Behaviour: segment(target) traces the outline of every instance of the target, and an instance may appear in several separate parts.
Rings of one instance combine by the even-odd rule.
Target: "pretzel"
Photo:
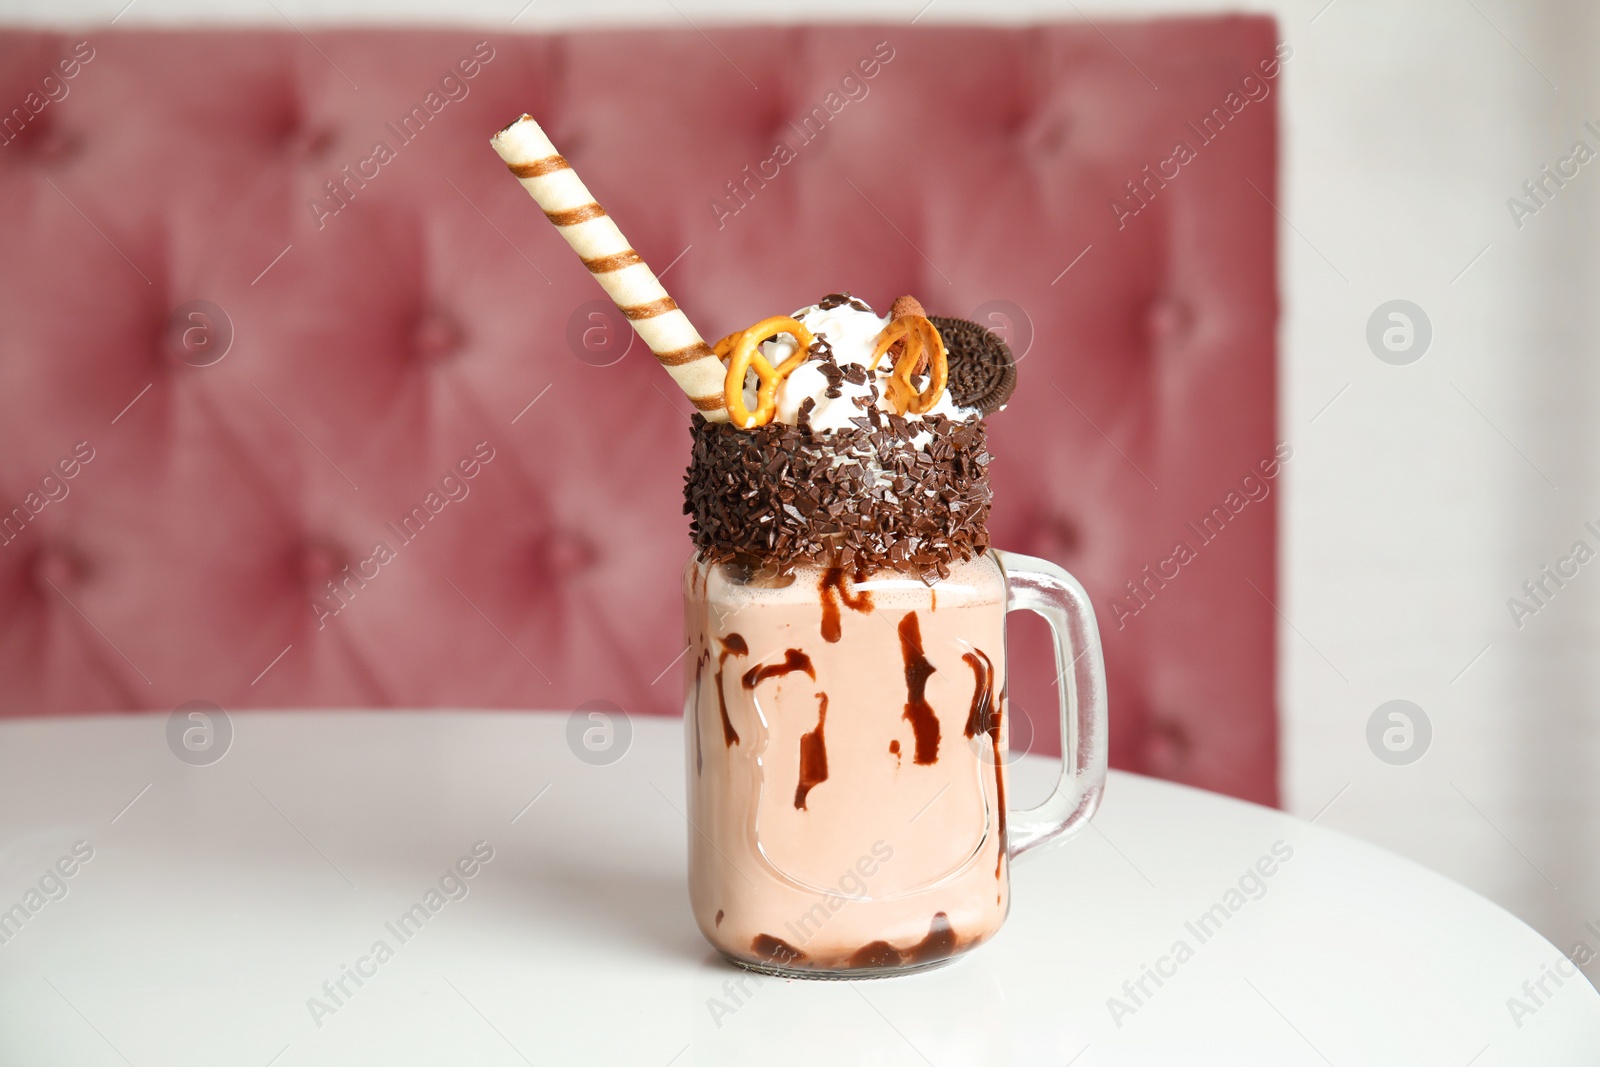
[[[924,414],[933,408],[944,392],[948,379],[948,364],[946,351],[937,329],[927,318],[919,314],[910,314],[893,319],[880,334],[868,368],[875,371],[882,357],[900,342],[904,341],[886,383],[887,397],[897,414]],[[928,383],[921,392],[911,381],[925,355],[927,359]]]
[[[716,355],[728,359],[724,387],[724,403],[731,422],[742,429],[769,424],[776,412],[776,389],[783,380],[807,359],[814,335],[802,324],[789,316],[772,316],[744,330],[724,337],[713,349]],[[759,350],[760,343],[781,333],[791,334],[796,340],[796,351],[775,369]],[[758,379],[756,410],[752,413],[744,402],[744,385],[747,372],[754,370]]]

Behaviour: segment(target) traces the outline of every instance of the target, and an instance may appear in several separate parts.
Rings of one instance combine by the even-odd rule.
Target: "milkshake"
[[[991,497],[985,418],[1002,409],[1016,385],[1015,362],[1003,341],[977,323],[928,315],[915,297],[901,296],[884,315],[847,293],[835,293],[789,315],[772,315],[709,345],[533,119],[524,114],[490,142],[695,408],[684,506],[695,548],[682,576],[686,627],[689,894],[694,917],[709,943],[738,966],[798,977],[878,977],[939,965],[993,937],[1008,913],[1010,862],[1024,851],[1082,826],[1098,805],[1106,769],[1104,672],[1092,606],[1082,586],[1054,564],[992,549],[986,526]],[[1035,809],[1008,812],[1005,616],[1020,607],[1041,614],[1053,629],[1064,771],[1052,795]]]
[[[684,571],[689,680],[685,714],[689,786],[691,904],[702,932],[724,955],[745,966],[788,973],[871,975],[933,965],[984,942],[1001,926],[1008,906],[1005,794],[1005,576],[987,545],[988,482],[982,408],[997,409],[1006,398],[968,364],[984,355],[1005,361],[1003,350],[944,352],[946,385],[954,362],[961,389],[980,379],[990,393],[928,396],[934,354],[906,379],[904,395],[927,397],[921,413],[896,410],[885,338],[897,321],[923,317],[919,303],[903,297],[886,317],[844,293],[789,315],[810,337],[810,358],[796,364],[773,391],[770,422],[756,428],[696,423],[687,505],[699,548]],[[785,366],[803,338],[784,333],[760,345],[768,366]]]
[[[798,566],[783,587],[747,581],[734,568],[692,560],[685,572],[686,625],[694,655],[686,713],[691,835],[690,898],[701,931],[722,953],[744,964],[841,971],[933,963],[982,942],[997,929],[1006,914],[1004,764],[994,756],[1004,750],[1004,579],[991,557],[958,564],[935,586],[887,571],[846,586],[850,600],[829,593],[838,571]]]

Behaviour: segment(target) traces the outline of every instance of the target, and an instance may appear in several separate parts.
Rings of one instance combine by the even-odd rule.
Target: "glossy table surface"
[[[1116,772],[1091,828],[1016,863],[1012,914],[998,937],[969,956],[927,974],[874,982],[809,982],[753,977],[722,962],[700,938],[686,905],[681,724],[635,717],[599,763],[583,761],[569,742],[568,713],[239,713],[207,736],[155,715],[0,723],[0,1065],[68,1065],[631,1064],[1136,1064],[1407,1065],[1594,1064],[1600,1052],[1600,997],[1543,938],[1508,913],[1444,878],[1373,847],[1272,810]],[[1025,756],[1013,767],[1013,793],[1026,803],[1044,792],[1053,763]]]

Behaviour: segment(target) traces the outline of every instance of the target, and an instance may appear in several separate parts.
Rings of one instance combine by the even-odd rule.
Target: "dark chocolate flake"
[[[990,496],[985,435],[981,422],[956,422],[936,415],[913,424],[898,416],[882,420],[873,408],[846,429],[823,431],[774,423],[748,431],[694,417],[692,460],[685,484],[685,511],[691,518],[691,536],[705,559],[731,563],[768,573],[781,573],[800,563],[847,566],[864,574],[889,566],[914,573],[929,583],[948,576],[952,561],[970,559],[988,549],[986,521]],[[922,451],[912,446],[911,439],[926,430],[933,437]]]

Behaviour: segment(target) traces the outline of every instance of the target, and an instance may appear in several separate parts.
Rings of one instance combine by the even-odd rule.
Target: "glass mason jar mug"
[[[690,558],[684,573],[686,631],[691,650],[686,716],[691,905],[702,933],[724,956],[745,968],[796,977],[875,977],[932,967],[989,939],[1009,911],[1009,862],[1035,845],[1077,829],[1092,816],[1103,790],[1107,754],[1104,668],[1093,609],[1083,588],[1067,572],[1043,560],[991,549],[930,586],[909,572],[878,571],[855,582],[843,569],[801,566],[777,581],[751,578],[741,567]],[[1005,615],[1018,607],[1044,616],[1055,637],[1064,759],[1062,774],[1052,795],[1035,809],[1006,811],[1007,736]]]

